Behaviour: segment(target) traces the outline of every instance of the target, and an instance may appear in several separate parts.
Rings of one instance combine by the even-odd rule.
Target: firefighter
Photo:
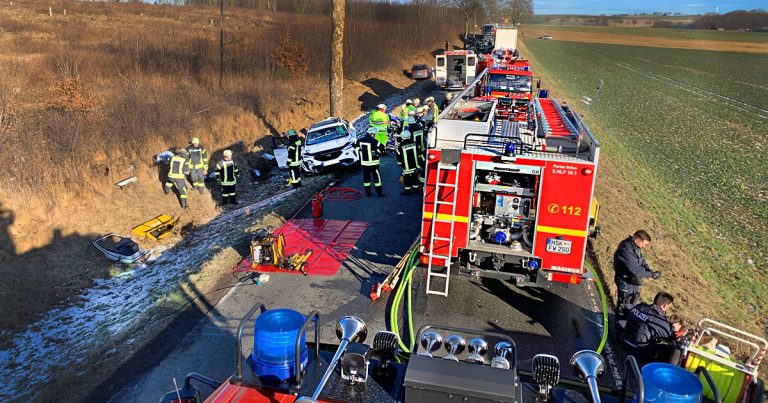
[[[418,161],[418,152],[416,146],[411,137],[410,131],[406,129],[400,134],[401,142],[397,149],[397,160],[402,170],[404,190],[401,194],[404,195],[411,195],[413,190],[418,189],[419,180],[418,179],[418,171],[420,168]]]
[[[206,149],[200,145],[200,141],[198,137],[191,138],[190,144],[186,149],[189,155],[190,174],[189,174],[194,188],[198,190],[201,195],[204,191],[205,184],[204,183],[206,173],[207,174],[209,161]]]
[[[414,98],[413,101],[413,106],[415,110],[418,110],[421,106],[421,100],[418,98]]]
[[[221,187],[222,200],[221,205],[225,205],[228,203],[235,205],[239,204],[236,199],[236,185],[239,172],[238,168],[232,158],[233,154],[231,150],[225,150],[223,153],[223,159],[216,164],[215,171],[215,176]]]
[[[430,96],[426,100],[427,105],[429,109],[428,115],[431,122],[430,123],[430,127],[437,123],[440,110],[437,105],[435,101],[434,97]]]
[[[453,94],[451,93],[447,93],[445,98],[442,102],[439,109],[441,110],[445,110],[448,104],[450,104],[451,101],[453,97]]]
[[[301,164],[302,144],[297,132],[293,129],[291,129],[286,132],[289,141],[288,152],[288,163],[290,171],[290,183],[294,189],[302,187],[301,180]]]
[[[416,118],[415,114],[410,113],[406,121],[406,127],[412,137],[412,142],[416,145],[418,160],[420,166],[424,166],[425,156],[424,125],[421,120]]]
[[[669,362],[675,347],[675,333],[681,330],[681,322],[671,323],[666,314],[674,300],[673,296],[665,292],[661,292],[656,295],[652,304],[641,303],[633,307],[629,312],[626,329],[622,340],[627,353],[633,355],[641,367],[645,364],[653,362]]]
[[[380,103],[373,112],[369,115],[369,126],[377,130],[375,137],[378,142],[384,146],[386,146],[388,139],[388,133],[387,131],[390,124],[389,116],[386,112],[386,105]]]
[[[651,236],[645,230],[638,230],[631,236],[623,240],[619,245],[614,255],[614,266],[615,274],[614,279],[616,284],[618,297],[617,303],[618,307],[617,316],[618,331],[620,331],[631,307],[639,302],[642,279],[647,278],[659,279],[661,272],[651,270],[642,254],[642,249],[651,244]]]
[[[363,186],[368,197],[372,196],[371,185],[375,188],[376,193],[378,197],[384,197],[382,186],[381,176],[379,168],[380,164],[380,156],[383,151],[385,146],[375,138],[378,136],[378,130],[373,127],[369,127],[368,132],[369,136],[362,138],[358,141],[357,148],[360,159],[363,175]]]
[[[182,208],[186,209],[188,196],[186,190],[186,176],[190,171],[190,167],[188,157],[189,155],[185,149],[177,149],[173,158],[172,156],[169,162],[169,171],[164,188],[164,193],[168,195],[172,187],[175,187],[178,193],[179,201]]]
[[[413,101],[410,99],[406,99],[405,104],[401,105],[399,117],[401,121],[401,122],[405,122],[407,118],[409,110],[413,108]]]

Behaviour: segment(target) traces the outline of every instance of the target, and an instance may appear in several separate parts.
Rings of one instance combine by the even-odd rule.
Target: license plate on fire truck
[[[572,241],[558,239],[552,238],[547,238],[546,247],[546,251],[548,252],[562,254],[570,254],[571,252]]]

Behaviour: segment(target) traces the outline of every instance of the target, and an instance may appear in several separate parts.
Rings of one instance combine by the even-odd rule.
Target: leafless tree
[[[332,0],[332,17],[333,29],[331,45],[331,56],[329,85],[330,101],[330,116],[341,116],[343,112],[343,43],[345,16],[345,0]]]

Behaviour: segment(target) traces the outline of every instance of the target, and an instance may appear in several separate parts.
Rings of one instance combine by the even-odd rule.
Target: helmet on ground
[[[197,137],[193,137],[190,142],[190,144],[199,144],[200,142],[199,138]]]
[[[411,105],[413,104],[413,100],[409,99],[406,99],[405,104],[407,105]]]
[[[410,139],[411,137],[411,133],[410,131],[406,129],[405,131],[404,129],[400,135],[400,137],[403,139]]]
[[[232,157],[233,154],[231,150],[228,149],[223,152],[223,156],[226,158],[228,158]]]
[[[369,126],[368,130],[367,128],[367,133],[372,134],[377,134],[378,130],[374,127],[373,126]]]
[[[383,104],[379,104],[375,107],[378,109],[382,110],[386,110],[386,105]]]

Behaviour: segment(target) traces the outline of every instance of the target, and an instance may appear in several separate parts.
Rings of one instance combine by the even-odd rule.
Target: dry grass
[[[4,316],[0,326],[22,325],[50,306],[76,294],[96,277],[108,275],[108,269],[87,243],[95,235],[110,232],[129,233],[132,226],[162,212],[179,213],[175,199],[162,197],[161,184],[152,156],[171,147],[185,146],[191,136],[200,136],[211,153],[237,145],[244,153],[235,157],[245,166],[257,162],[249,152],[269,148],[268,134],[303,127],[327,115],[327,86],[330,19],[326,16],[229,9],[225,21],[225,52],[223,84],[220,88],[217,9],[204,7],[180,7],[143,4],[15,1],[0,8],[0,147],[5,155],[0,161],[0,201],[0,265],[4,278],[28,272],[16,282],[0,284]],[[450,20],[434,25],[415,41],[413,16],[402,11],[384,22],[377,22],[373,11],[366,17],[364,3],[348,16],[345,46],[346,100],[346,117],[354,119],[360,112],[362,95],[382,96],[411,82],[400,73],[412,63],[429,60],[404,54],[425,55],[444,40],[458,37]],[[191,210],[183,214],[182,223],[202,224],[218,212],[211,198],[191,198]],[[273,58],[282,50],[280,36],[288,37],[296,52],[303,53],[300,72]],[[29,292],[56,287],[32,307],[22,304]],[[135,174],[140,182],[121,192],[113,183]],[[357,82],[373,78],[388,84],[383,92]],[[284,62],[291,62],[290,53],[283,53]],[[55,15],[48,16],[49,3]]]

